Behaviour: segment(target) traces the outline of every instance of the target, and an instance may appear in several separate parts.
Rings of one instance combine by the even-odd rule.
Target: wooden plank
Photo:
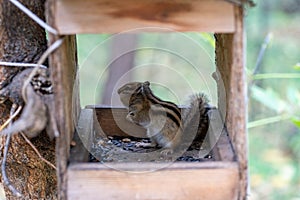
[[[219,108],[224,108],[223,113],[226,117],[226,125],[231,138],[232,139],[234,148],[237,153],[237,160],[239,161],[240,177],[239,199],[246,199],[248,183],[248,166],[247,143],[246,117],[247,109],[246,98],[247,100],[246,83],[246,79],[244,67],[244,46],[243,13],[243,9],[236,6],[235,10],[236,24],[236,32],[233,34],[216,34],[216,62],[219,70],[215,72],[215,77],[218,83]]]
[[[237,196],[238,174],[238,169],[236,164],[229,164],[224,167],[217,167],[198,168],[188,168],[186,165],[173,167],[171,166],[164,169],[152,172],[136,173],[123,171],[118,168],[108,167],[98,164],[93,166],[81,164],[82,165],[73,165],[69,167],[68,174],[68,197],[71,199],[113,199],[164,199],[180,199],[222,200],[227,199],[234,200]],[[131,165],[138,169],[139,162]]]
[[[66,199],[66,179],[67,163],[69,156],[70,148],[70,144],[71,138],[73,138],[76,116],[75,112],[71,112],[74,107],[72,107],[72,101],[73,93],[72,93],[76,71],[73,70],[76,68],[76,40],[75,36],[67,36],[64,41],[63,45],[51,55],[49,57],[51,68],[51,73],[54,92],[54,98],[55,110],[56,116],[55,117],[60,135],[56,139],[56,160],[58,173],[58,177],[59,199]]]
[[[56,161],[57,169],[58,191],[58,199],[67,199],[67,166],[70,150],[70,142],[73,137],[75,126],[77,122],[80,110],[78,87],[78,83],[76,79],[77,71],[77,55],[76,38],[73,34],[65,37],[62,45],[49,56],[49,60],[54,93],[55,117],[60,135],[56,140]],[[47,22],[50,26],[54,26],[55,14],[56,13],[55,0],[48,0],[46,7],[46,16]],[[49,34],[49,43],[51,44],[58,39],[62,37],[61,36]]]
[[[75,36],[66,36],[63,45],[51,55],[49,56],[49,60],[51,67],[51,73],[54,92],[54,96],[55,112],[56,114],[55,118],[58,126],[59,134],[60,134],[58,138],[56,138],[56,159],[58,174],[58,192],[59,199],[67,199],[66,194],[67,164],[69,156],[70,148],[70,142],[73,137],[76,120],[76,115],[73,111],[74,107],[72,106],[73,94],[73,88],[75,80],[76,74],[76,40]],[[53,38],[50,35],[49,38]]]
[[[71,148],[70,153],[70,160],[69,158],[70,163],[79,162],[88,162],[89,160],[89,154],[91,146],[93,141],[92,141],[94,137],[93,135],[94,131],[94,124],[93,115],[94,113],[92,109],[82,109],[79,118],[78,123],[76,127],[76,131],[73,138],[74,146]]]
[[[88,106],[85,108],[94,108],[97,118],[98,119],[101,133],[103,133],[108,136],[128,136],[128,135],[136,137],[146,137],[146,130],[143,128],[132,123],[125,119],[128,112],[126,108],[114,108],[99,106]]]
[[[227,168],[237,168],[237,162],[235,161],[230,162],[226,161],[225,162],[221,161],[207,161],[203,162],[171,162],[173,163],[167,162],[162,162],[158,163],[152,162],[133,162],[129,163],[119,162],[107,162],[107,165],[93,162],[89,163],[74,163],[70,164],[68,168],[69,170],[78,171],[90,170],[93,171],[109,170],[108,168],[112,169],[110,170],[118,169],[122,171],[130,171],[143,172],[148,171],[154,168],[165,170],[178,170],[183,169],[192,170],[213,169],[222,168],[220,169]]]
[[[223,32],[226,33],[235,31],[234,20],[234,8],[233,4],[220,0],[142,0],[126,0],[122,1],[118,0],[60,0],[55,2],[56,9],[54,14],[55,26],[58,30],[60,34],[98,33],[116,33],[136,29],[134,32],[146,32],[150,31],[154,32],[171,31]],[[142,29],[146,27],[153,27],[151,29]],[[153,29],[154,26],[161,29]]]
[[[224,129],[218,140],[217,144],[214,147],[212,151],[215,158],[217,160],[228,162],[232,161],[236,161],[236,156],[231,142],[225,127],[224,128]]]

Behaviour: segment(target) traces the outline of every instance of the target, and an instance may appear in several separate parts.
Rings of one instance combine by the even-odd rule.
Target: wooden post
[[[244,53],[243,12],[243,8],[236,6],[235,9],[235,32],[232,34],[216,34],[216,62],[218,69],[216,73],[218,85],[224,84],[225,94],[221,87],[218,88],[219,98],[219,107],[222,107],[222,104],[226,98],[226,115],[225,117],[226,125],[234,146],[239,164],[240,176],[239,199],[246,199],[248,183],[248,169],[247,146],[246,116],[247,111],[246,96],[247,98],[246,87],[246,83],[244,65]]]
[[[66,176],[67,166],[67,162],[69,157],[70,147],[70,143],[74,133],[75,129],[76,117],[77,114],[74,113],[72,109],[73,84],[75,83],[75,79],[76,71],[74,70],[76,66],[76,60],[74,56],[76,53],[75,36],[67,36],[63,44],[49,59],[50,64],[52,67],[51,73],[55,98],[54,105],[55,103],[55,110],[57,123],[60,135],[56,140],[56,160],[57,164],[58,186],[59,189],[58,192],[59,199],[67,199],[66,194],[66,188],[67,190],[66,182],[67,178]]]
[[[73,86],[78,84],[76,80],[77,72],[77,55],[76,38],[74,34],[69,36],[64,36],[64,42],[49,58],[51,69],[51,74],[54,92],[54,99],[56,118],[60,136],[56,140],[56,157],[57,165],[58,187],[58,195],[59,199],[67,199],[66,191],[67,189],[67,162],[69,157],[70,147],[70,142],[74,133],[80,109],[78,88]],[[46,13],[47,21],[52,27],[56,27],[54,22],[55,18],[53,14],[55,11],[54,0],[48,0],[46,7]],[[50,34],[49,37],[49,42],[52,43],[61,37]]]

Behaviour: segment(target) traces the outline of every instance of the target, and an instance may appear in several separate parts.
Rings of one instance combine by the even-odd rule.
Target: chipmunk
[[[192,97],[190,106],[182,111],[177,105],[171,102],[161,100],[161,99],[154,95],[150,88],[150,84],[147,80],[146,82],[131,82],[124,85],[117,90],[121,101],[128,109],[128,113],[126,119],[133,123],[143,127],[147,130],[147,135],[151,140],[151,144],[143,144],[144,147],[148,146],[152,147],[159,146],[165,149],[161,152],[166,154],[171,153],[185,141],[196,138],[200,138],[204,139],[208,126],[208,118],[207,111],[209,110],[210,106],[206,97],[204,94],[195,95]],[[190,124],[196,124],[196,130],[194,134],[190,135],[191,129],[188,128],[192,125]]]

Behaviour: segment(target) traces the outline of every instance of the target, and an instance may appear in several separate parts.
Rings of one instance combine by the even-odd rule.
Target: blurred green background
[[[256,7],[247,9],[245,19],[246,25],[247,45],[246,54],[247,60],[246,64],[249,100],[248,114],[249,156],[251,183],[250,199],[254,200],[269,199],[280,200],[285,199],[300,200],[300,94],[299,90],[300,82],[300,0],[256,0]],[[104,104],[120,105],[118,104],[115,90],[126,80],[149,80],[153,83],[153,87],[156,94],[163,99],[170,100],[180,104],[185,104],[189,94],[201,91],[205,92],[211,100],[212,104],[216,104],[216,85],[211,75],[215,71],[214,58],[214,39],[212,34],[200,33],[165,33],[161,34],[151,33],[138,35],[135,40],[133,67],[125,76],[121,77],[111,91],[112,95],[112,101]],[[117,36],[105,35],[78,35],[78,55],[80,71],[81,102],[82,106],[90,104],[102,104],[109,75],[109,67],[117,59],[123,55],[112,57],[113,51],[113,44]]]

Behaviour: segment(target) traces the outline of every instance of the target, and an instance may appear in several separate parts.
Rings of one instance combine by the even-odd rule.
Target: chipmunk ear
[[[146,81],[142,84],[148,86],[150,85],[150,82],[148,81]]]

